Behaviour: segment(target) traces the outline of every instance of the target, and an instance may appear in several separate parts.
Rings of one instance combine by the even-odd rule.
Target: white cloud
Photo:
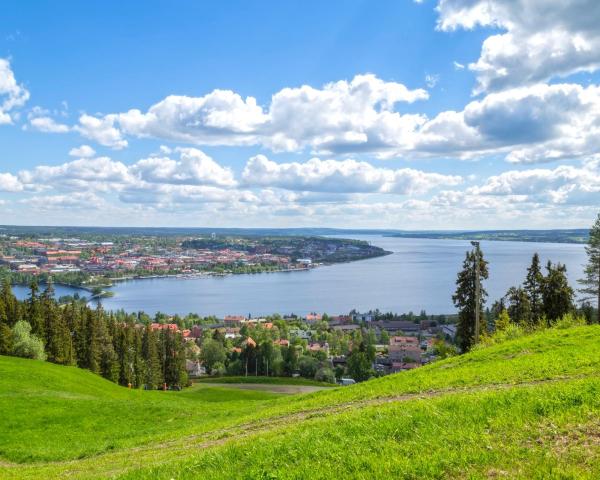
[[[421,115],[401,114],[395,111],[395,106],[400,102],[410,103],[428,98],[427,92],[421,89],[411,90],[399,83],[384,81],[369,73],[368,75],[358,75],[350,81],[340,81],[327,84],[320,90],[306,85],[296,88],[285,88],[274,94],[267,110],[258,105],[253,97],[243,98],[235,92],[216,90],[202,97],[170,96],[154,105],[145,113],[135,108],[124,113],[106,115],[102,117],[82,116],[76,129],[83,135],[104,145],[121,148],[127,144],[122,135],[157,138],[206,145],[262,145],[278,151],[297,151],[307,147],[317,151],[335,152],[354,151],[377,151],[409,142],[411,132],[423,119]]]
[[[9,111],[22,106],[26,103],[30,96],[28,90],[17,82],[11,68],[9,60],[0,58],[0,125],[13,123],[13,119]]]
[[[537,169],[508,171],[498,175],[490,177],[483,185],[469,189],[469,193],[480,195],[523,196],[530,200],[540,201],[544,203],[567,203],[600,205],[600,171],[596,163],[590,163],[581,167],[563,165],[553,169]]]
[[[428,88],[434,88],[437,84],[439,82],[440,76],[439,74],[427,74],[425,77],[425,81]]]
[[[145,113],[135,110],[122,114],[112,114],[99,118],[83,115],[76,129],[86,136],[113,148],[123,148],[127,143],[123,135],[149,136],[200,144],[239,145],[261,145],[275,151],[302,151],[308,149],[321,155],[371,154],[379,158],[401,157],[406,158],[430,157],[479,158],[491,155],[502,155],[511,163],[535,163],[595,154],[600,148],[600,86],[583,87],[577,84],[533,85],[496,92],[467,104],[462,111],[443,111],[431,119],[421,114],[395,112],[397,102],[411,102],[428,97],[424,90],[409,90],[401,84],[383,81],[372,75],[359,75],[349,82],[342,81],[326,85],[320,90],[307,86],[283,89],[273,96],[268,111],[263,111],[252,98],[243,99],[232,92],[217,91],[200,98],[168,97]],[[156,157],[168,156],[171,148],[163,146]]]
[[[56,122],[53,118],[45,116],[40,117],[35,117],[30,119],[29,122],[32,127],[39,131],[47,133],[66,133],[70,131],[69,126]]]
[[[0,191],[5,192],[18,192],[23,190],[23,185],[16,176],[9,173],[0,173]]]
[[[75,147],[70,150],[69,153],[70,156],[81,158],[89,158],[94,157],[96,153],[94,149],[90,146],[85,144],[78,147]]]
[[[478,81],[476,92],[492,91],[544,81],[557,77],[564,77],[576,72],[597,70],[600,66],[600,3],[596,0],[439,0],[437,9],[439,14],[438,29],[450,31],[460,28],[472,29],[478,26],[500,28],[506,32],[489,36],[483,43],[480,58],[468,67],[477,73]]]
[[[79,119],[79,125],[72,127],[86,138],[95,141],[101,145],[109,147],[117,150],[125,148],[129,143],[122,138],[121,132],[114,125],[116,119],[116,115],[107,115],[101,118],[94,117],[87,114],[82,114]]]
[[[513,89],[488,95],[481,100],[469,103],[462,112],[443,112],[422,126],[414,146],[415,153],[465,157],[480,157],[492,154],[503,154],[510,163],[536,163],[566,158],[580,157],[596,153],[600,147],[600,87],[593,85],[585,88],[577,84],[539,85]]]
[[[460,63],[456,61],[453,61],[453,65],[455,70],[463,70],[465,67],[465,65]]]
[[[367,162],[360,162],[353,160],[322,160],[314,158],[304,163],[291,162],[279,164],[270,160],[261,154],[250,159],[246,165],[242,174],[242,178],[246,185],[283,188],[289,190],[319,192],[348,193],[390,193],[407,195],[414,194],[421,194],[441,185],[450,186],[458,185],[462,180],[460,176],[445,175],[434,173],[430,173],[408,168],[395,170],[375,167]]]
[[[190,185],[214,185],[228,187],[236,185],[232,171],[228,168],[224,168],[203,152],[194,148],[177,148],[176,150],[179,154],[179,160],[174,160],[168,157],[152,157],[138,161],[131,169],[132,173],[138,176],[141,180],[152,183],[160,183]]]

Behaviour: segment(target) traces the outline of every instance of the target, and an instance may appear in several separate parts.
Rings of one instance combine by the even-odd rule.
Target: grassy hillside
[[[264,393],[198,385],[185,393],[128,391],[80,370],[24,360],[0,357],[0,408],[5,413],[0,428],[0,478],[197,478],[486,478],[600,478],[600,326],[551,330],[490,347],[415,370],[349,387],[329,389],[306,395],[278,397]]]

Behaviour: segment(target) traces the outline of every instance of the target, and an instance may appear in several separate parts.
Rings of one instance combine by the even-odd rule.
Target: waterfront
[[[313,311],[335,314],[346,313],[353,308],[363,311],[376,308],[400,313],[425,309],[429,314],[450,313],[454,311],[451,298],[457,273],[461,267],[465,251],[471,247],[468,241],[456,240],[409,239],[365,235],[352,237],[366,240],[394,253],[387,256],[354,262],[321,267],[305,271],[235,275],[220,277],[140,279],[117,283],[111,290],[115,293],[114,297],[101,300],[105,309],[123,309],[130,312],[145,311],[152,314],[159,311],[171,314],[185,314],[193,312],[203,315],[251,314],[255,316],[276,313],[289,313],[304,314]],[[482,241],[481,245],[486,258],[490,263],[490,280],[484,283],[491,301],[503,295],[509,287],[522,282],[533,253],[538,252],[544,265],[549,260],[566,264],[571,285],[576,288],[576,279],[580,277],[586,257],[583,245],[548,243]],[[68,294],[69,288],[56,288],[59,295]],[[21,297],[27,293],[25,288],[17,287],[16,291]]]

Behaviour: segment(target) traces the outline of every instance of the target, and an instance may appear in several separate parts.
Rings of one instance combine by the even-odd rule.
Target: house
[[[153,331],[164,330],[168,330],[174,332],[178,332],[179,328],[177,324],[171,323],[167,324],[153,323],[151,324],[151,328]]]
[[[390,344],[388,348],[389,357],[392,363],[404,363],[409,361],[413,363],[421,363],[421,357],[422,351],[418,339],[415,337],[401,336],[395,336],[390,339]]]
[[[390,320],[392,321],[377,321],[373,323],[374,326],[381,331],[381,330],[385,330],[389,333],[395,333],[400,331],[406,334],[418,334],[420,329],[420,325],[412,322],[406,321]]]
[[[361,329],[360,325],[354,324],[345,324],[341,325],[337,325],[332,327],[334,330],[339,331],[346,332],[350,332]]]
[[[246,321],[246,317],[239,315],[228,315],[223,319],[223,323],[227,326],[233,327],[235,326],[239,326],[242,322]]]
[[[364,313],[364,314],[356,312],[351,314],[352,321],[357,322],[371,322],[375,319],[374,318],[373,314],[369,313]]]
[[[308,323],[314,323],[322,321],[322,315],[314,312],[310,312],[312,313],[307,314],[305,318],[305,321]]]
[[[291,329],[290,328],[289,333],[291,337],[296,337],[300,338],[304,340],[308,340],[310,339],[312,335],[310,331],[302,330],[304,329],[294,328],[296,329]]]
[[[391,372],[393,373],[397,373],[403,371],[410,370],[415,368],[419,368],[420,364],[408,362],[407,363],[403,362],[392,362]]]
[[[446,338],[447,339],[451,341],[453,341],[456,335],[457,328],[456,325],[444,325],[440,328],[442,328],[442,332]]]
[[[274,341],[274,344],[278,345],[282,347],[289,347],[290,343],[289,340],[285,339],[279,339]]]
[[[207,374],[204,367],[198,360],[193,361],[191,360],[186,360],[186,370],[189,377],[199,377]]]
[[[202,327],[199,325],[193,325],[191,329],[191,334],[189,335],[193,338],[201,338],[202,336]]]

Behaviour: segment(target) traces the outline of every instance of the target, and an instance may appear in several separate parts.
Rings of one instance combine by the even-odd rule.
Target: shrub
[[[553,324],[553,327],[559,329],[564,329],[577,326],[582,326],[586,324],[585,318],[577,316],[572,313],[568,313],[564,315]]]
[[[31,327],[29,323],[25,321],[19,321],[12,327],[13,341],[13,354],[16,356],[40,360],[45,360],[46,358],[43,341],[36,336],[31,334]]]
[[[318,381],[330,383],[335,383],[335,375],[332,369],[328,367],[322,367],[317,370],[317,371],[314,378],[317,382]]]

